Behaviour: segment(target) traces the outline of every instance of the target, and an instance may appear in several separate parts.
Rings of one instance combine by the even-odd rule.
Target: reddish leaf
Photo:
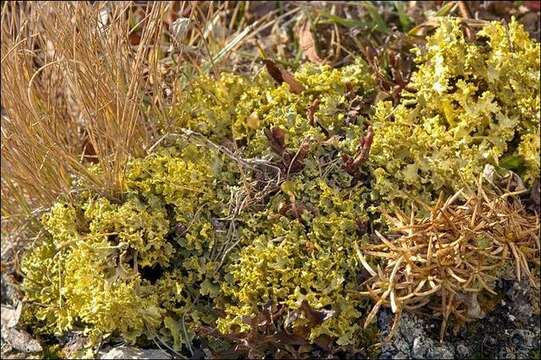
[[[287,83],[292,93],[299,94],[303,92],[304,88],[302,84],[296,80],[294,76],[289,72],[281,67],[270,60],[264,59],[263,61],[265,64],[267,70],[271,76],[276,81],[280,84],[284,82]]]
[[[299,171],[303,169],[304,165],[304,161],[308,153],[309,149],[309,142],[303,142],[300,146],[299,150],[295,153],[288,152],[286,157],[284,155],[284,163],[287,167],[288,172],[292,172],[294,173]]]
[[[275,127],[270,130],[265,128],[264,132],[266,136],[269,141],[271,148],[275,153],[282,156],[285,151],[285,131],[277,127]]]
[[[312,308],[306,300],[303,300],[300,308],[303,312],[305,316],[310,323],[311,326],[315,326],[321,324],[325,318],[325,314],[322,312],[317,311],[313,309]]]
[[[320,104],[320,99],[318,98],[316,98],[310,105],[307,111],[307,117],[311,126],[315,126],[316,122],[315,117],[315,113],[318,109]]]
[[[344,168],[350,175],[355,176],[361,164],[367,160],[372,143],[374,134],[371,126],[368,126],[367,132],[365,136],[361,138],[360,144],[357,150],[355,158],[350,158],[347,154],[343,154],[342,158],[344,162]]]

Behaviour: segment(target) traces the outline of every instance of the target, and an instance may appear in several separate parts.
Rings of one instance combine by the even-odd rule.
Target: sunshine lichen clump
[[[290,334],[309,342],[355,346],[364,333],[360,326],[367,315],[367,300],[358,294],[366,277],[357,251],[368,241],[374,226],[383,226],[380,216],[394,199],[415,196],[430,202],[440,191],[453,191],[465,184],[473,184],[485,164],[514,168],[530,184],[539,174],[539,44],[532,41],[515,21],[507,27],[493,22],[478,33],[475,41],[466,40],[456,20],[444,19],[434,35],[428,38],[426,48],[417,49],[418,68],[397,106],[385,101],[369,107],[376,94],[376,82],[362,58],[341,69],[305,64],[293,75],[304,91],[293,91],[289,82],[278,84],[264,71],[252,78],[225,73],[216,79],[202,74],[168,111],[177,123],[153,154],[129,162],[125,175],[126,192],[119,198],[107,199],[85,189],[74,201],[57,203],[43,219],[45,234],[28,253],[23,263],[25,295],[30,304],[29,317],[46,331],[61,333],[71,329],[84,329],[96,339],[114,333],[134,342],[139,336],[159,334],[179,350],[195,337],[215,329],[230,340],[249,333],[252,342],[272,324],[275,334]]]
[[[467,40],[457,20],[444,18],[433,36],[428,37],[426,47],[416,50],[418,67],[412,78],[408,91],[403,92],[401,102],[395,108],[388,102],[382,102],[377,105],[373,122],[376,134],[370,158],[374,164],[375,190],[388,200],[401,196],[402,192],[409,192],[428,200],[440,191],[453,191],[467,184],[473,184],[485,164],[501,165],[518,172],[530,184],[539,174],[540,52],[539,43],[532,41],[521,25],[513,20],[507,27],[494,21],[478,32],[474,41]]]
[[[295,73],[295,77],[307,90],[300,95],[291,92],[286,82],[276,87],[273,80],[267,73],[259,73],[252,82],[243,77],[225,73],[217,80],[204,76],[196,82],[193,93],[187,94],[180,107],[171,109],[172,114],[178,118],[178,125],[203,133],[211,139],[220,142],[227,139],[246,144],[243,152],[248,156],[259,156],[271,153],[264,129],[278,127],[285,131],[289,147],[296,148],[306,139],[326,140],[330,135],[341,134],[352,140],[357,139],[362,132],[364,124],[347,118],[347,112],[352,96],[368,96],[373,92],[375,83],[364,61],[358,59],[355,64],[338,69],[310,64],[305,64]],[[310,122],[306,115],[315,99],[319,99],[318,106],[314,110],[313,118],[318,120]],[[349,143],[353,152],[357,143]]]
[[[316,165],[316,159],[307,159],[304,173],[294,180],[282,183],[282,192],[274,196],[265,210],[245,217],[245,226],[240,229],[241,243],[245,244],[239,254],[239,260],[231,264],[228,271],[231,280],[223,284],[222,290],[234,300],[226,308],[227,317],[219,322],[219,329],[226,333],[233,331],[250,331],[252,323],[246,319],[257,319],[267,312],[290,312],[285,327],[291,326],[295,332],[313,341],[324,335],[336,340],[339,345],[353,344],[355,331],[359,330],[358,320],[362,314],[359,300],[350,296],[360,284],[357,278],[357,261],[354,255],[354,243],[362,241],[362,225],[368,220],[365,208],[367,190],[360,185],[342,188],[331,178],[326,180],[325,175],[312,176],[308,175]],[[324,321],[312,323],[303,313],[308,308],[326,315]]]
[[[175,148],[165,149],[143,160],[136,160],[131,163],[127,175],[128,192],[119,204],[103,198],[86,194],[74,205],[58,202],[42,220],[47,233],[45,239],[27,255],[22,267],[25,274],[24,286],[27,300],[41,305],[32,308],[34,318],[45,321],[45,329],[61,333],[81,324],[96,338],[116,331],[132,342],[143,333],[152,334],[160,327],[166,309],[173,310],[177,300],[188,304],[199,292],[199,284],[213,278],[211,258],[202,256],[209,253],[220,235],[213,232],[212,217],[222,215],[217,188],[226,184],[227,165],[215,154],[197,146],[184,144],[181,151]],[[153,272],[166,274],[158,280],[149,274]],[[158,293],[165,283],[170,287]],[[176,283],[167,282],[173,276]],[[174,292],[170,298],[167,291]]]
[[[173,251],[169,246],[153,248],[152,243],[163,243],[163,237],[169,225],[158,210],[150,212],[140,204],[130,200],[121,206],[114,206],[105,199],[96,204],[91,198],[79,208],[58,202],[43,220],[47,232],[46,239],[27,256],[23,263],[25,295],[28,301],[40,304],[31,308],[37,320],[43,321],[46,329],[60,334],[71,329],[80,322],[86,325],[90,335],[95,337],[118,330],[125,338],[133,341],[146,329],[153,329],[159,324],[162,311],[159,307],[157,294],[148,291],[148,283],[140,278],[136,268],[127,261],[136,248],[143,250],[141,260],[150,262],[167,261]],[[119,221],[127,221],[125,226],[118,227]],[[87,211],[82,211],[83,207],[88,207]]]
[[[311,91],[301,95],[291,93],[287,85],[276,86],[268,76],[260,75],[253,81],[237,75],[225,74],[217,82],[203,76],[180,109],[171,110],[177,115],[180,127],[190,128],[225,149],[234,141],[245,144],[242,155],[225,155],[192,137],[180,139],[144,159],[133,160],[128,166],[125,179],[127,190],[121,199],[110,200],[87,192],[74,204],[58,203],[43,220],[47,237],[25,259],[25,292],[28,300],[41,305],[32,308],[34,318],[45,321],[45,329],[58,332],[83,327],[96,338],[116,332],[132,342],[141,334],[159,333],[172,338],[177,349],[188,340],[178,332],[182,323],[189,338],[193,337],[200,326],[216,326],[220,307],[227,313],[218,325],[224,333],[247,329],[245,319],[255,318],[268,304],[298,311],[304,299],[314,311],[329,311],[329,319],[309,327],[304,336],[312,341],[322,335],[338,338],[341,344],[351,343],[360,311],[347,293],[355,287],[355,258],[350,255],[353,238],[360,240],[358,225],[366,219],[364,200],[367,196],[364,187],[338,164],[340,151],[354,153],[365,125],[362,117],[345,119],[341,112],[348,106],[348,97],[366,95],[372,91],[372,81],[363,62],[359,59],[356,64],[337,70],[306,65],[294,75]],[[299,329],[307,326],[305,315],[299,312],[289,325]],[[248,167],[239,159],[243,157],[268,158]],[[309,108],[317,97],[321,105],[313,110],[314,123],[307,120]],[[278,135],[273,148],[267,129]],[[293,156],[301,148],[305,150],[302,156]]]

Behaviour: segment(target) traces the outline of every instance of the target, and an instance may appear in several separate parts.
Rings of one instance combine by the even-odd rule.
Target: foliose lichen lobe
[[[190,129],[229,151],[224,152],[184,138],[171,146],[165,146],[143,159],[134,159],[128,164],[125,177],[127,190],[120,200],[107,199],[85,191],[75,202],[58,202],[43,218],[45,235],[27,254],[23,263],[25,297],[32,305],[28,317],[41,324],[45,331],[60,333],[81,327],[96,338],[114,332],[133,342],[141,335],[159,332],[174,339],[176,349],[185,341],[179,334],[179,323],[185,324],[191,337],[201,325],[216,327],[223,333],[248,331],[262,313],[281,311],[280,323],[313,342],[326,335],[341,345],[354,344],[361,317],[366,316],[365,300],[354,295],[361,288],[361,270],[354,252],[356,244],[367,240],[369,223],[381,215],[379,207],[414,196],[430,202],[442,191],[448,194],[474,182],[486,163],[514,169],[530,185],[539,175],[539,47],[517,22],[488,24],[470,40],[464,35],[457,20],[444,18],[424,47],[416,49],[416,71],[397,105],[383,100],[363,113],[350,112],[351,102],[368,98],[376,92],[376,82],[362,58],[341,69],[305,64],[293,75],[306,88],[302,94],[292,93],[286,83],[278,85],[264,72],[252,78],[224,72],[218,80],[203,74],[170,110],[179,128]],[[369,159],[355,176],[344,169],[342,155],[354,156],[370,123],[375,133]],[[267,163],[275,167],[247,168],[230,156]],[[307,315],[307,306],[325,318],[315,323]]]

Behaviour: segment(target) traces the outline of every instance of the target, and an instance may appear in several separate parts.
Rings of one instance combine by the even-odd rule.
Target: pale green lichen
[[[224,332],[250,330],[249,321],[270,308],[291,312],[290,326],[294,329],[301,329],[309,322],[299,309],[304,299],[315,311],[329,311],[328,319],[308,329],[306,336],[313,341],[323,334],[337,339],[339,345],[353,344],[355,332],[359,330],[358,320],[362,314],[359,300],[350,296],[359,285],[357,275],[358,264],[354,255],[353,244],[361,241],[363,232],[358,226],[366,220],[365,199],[366,189],[359,185],[344,189],[318,176],[310,177],[304,173],[294,181],[283,183],[282,191],[271,199],[266,210],[246,217],[246,223],[240,230],[241,243],[246,244],[239,253],[239,260],[231,264],[228,270],[230,280],[222,285],[223,293],[234,300],[226,306],[227,317],[218,321],[218,328]],[[298,213],[284,212],[283,208],[290,208],[294,202]]]
[[[472,43],[465,38],[456,20],[442,19],[440,27],[427,40],[427,48],[417,50],[418,69],[398,105],[380,101],[367,119],[368,109],[350,111],[351,104],[374,96],[376,84],[362,59],[341,69],[305,64],[294,75],[306,91],[295,95],[286,83],[278,85],[264,72],[253,78],[223,73],[218,79],[202,75],[168,112],[178,123],[168,131],[183,135],[177,143],[159,147],[155,154],[129,162],[124,180],[127,191],[118,199],[107,199],[87,191],[70,203],[57,203],[43,219],[46,236],[28,252],[23,263],[24,287],[31,317],[47,331],[61,333],[75,328],[87,330],[95,339],[115,332],[134,342],[140,334],[160,334],[172,341],[176,350],[189,343],[202,327],[216,327],[224,333],[256,331],[254,322],[266,312],[283,309],[277,323],[314,343],[328,337],[340,345],[355,345],[365,336],[359,325],[366,314],[364,299],[358,295],[362,280],[354,245],[367,240],[368,227],[375,224],[387,204],[413,196],[430,202],[441,190],[451,192],[473,183],[485,164],[508,166],[516,158],[515,168],[529,185],[539,176],[539,44],[531,40],[514,20],[508,27],[495,23],[486,26]],[[343,155],[355,156],[370,121],[375,134],[369,158],[355,174],[345,169]],[[269,130],[283,134],[282,152],[270,147]],[[196,136],[189,137],[179,128],[190,129],[207,138],[207,142],[198,142]],[[306,306],[325,317],[315,324],[306,313]],[[305,152],[292,167],[301,150]]]
[[[211,252],[215,238],[210,220],[214,216],[221,215],[220,197],[216,195],[216,188],[223,185],[219,174],[224,163],[214,153],[193,145],[183,144],[182,150],[165,149],[143,160],[136,160],[131,163],[126,176],[128,191],[120,205],[102,197],[83,196],[76,204],[57,203],[42,220],[48,235],[44,241],[26,256],[23,264],[25,293],[28,301],[38,304],[32,311],[36,319],[45,321],[46,329],[60,333],[82,325],[95,339],[112,332],[119,333],[128,340],[133,341],[143,333],[152,334],[159,329],[166,310],[173,311],[193,302],[201,283],[208,282],[216,276],[213,270],[216,266],[210,258],[202,256]],[[156,284],[145,278],[148,271],[157,271],[160,276]],[[173,229],[183,223],[182,237]],[[211,296],[217,294],[202,290],[200,294]],[[173,292],[173,296],[164,298],[169,292]],[[175,209],[169,214],[168,205]]]
[[[494,22],[484,27],[473,42],[467,40],[457,20],[444,18],[433,36],[428,37],[426,48],[416,50],[418,67],[409,86],[410,91],[405,91],[399,104],[394,107],[388,102],[382,102],[377,105],[373,121],[376,134],[371,154],[371,160],[374,166],[375,192],[387,201],[408,193],[430,200],[441,191],[450,192],[474,183],[485,164],[498,165],[506,156],[518,155],[520,164],[524,164],[525,169],[521,174],[530,183],[539,174],[539,70],[539,43],[531,40],[521,25],[514,20],[507,26]]]
[[[321,100],[315,115],[320,125],[332,135],[345,132],[349,138],[358,136],[361,131],[357,122],[345,122],[345,112],[348,102],[346,98],[348,86],[351,93],[359,96],[368,95],[374,91],[374,82],[364,61],[358,59],[355,64],[339,69],[333,69],[327,66],[320,67],[312,64],[305,64],[294,74],[296,78],[307,90],[300,96],[291,92],[286,82],[276,87],[268,74],[261,73],[252,81],[240,76],[223,73],[219,81],[204,76],[196,82],[192,93],[186,94],[186,101],[181,102],[182,106],[171,110],[173,116],[177,117],[179,125],[199,132],[218,142],[229,139],[247,143],[243,152],[248,156],[269,154],[270,150],[263,129],[273,127],[285,129],[290,148],[297,148],[305,138],[324,140],[328,137],[320,127],[312,125],[307,120],[307,112],[310,105],[317,97]]]
[[[117,330],[127,339],[133,341],[147,329],[152,330],[159,324],[162,312],[157,303],[158,296],[147,290],[145,281],[141,281],[134,269],[121,261],[129,246],[124,243],[114,244],[108,240],[106,234],[88,232],[76,222],[89,221],[92,225],[92,219],[75,217],[76,210],[71,206],[58,203],[44,220],[48,233],[47,238],[25,257],[22,268],[25,275],[24,283],[26,299],[38,305],[32,308],[32,312],[36,319],[43,321],[47,330],[57,333],[62,333],[73,328],[77,323],[82,323],[91,337],[96,339],[100,336]],[[64,231],[69,228],[69,232]]]

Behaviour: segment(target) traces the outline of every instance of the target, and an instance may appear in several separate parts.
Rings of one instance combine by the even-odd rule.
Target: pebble
[[[465,359],[470,357],[470,351],[466,345],[462,343],[461,343],[457,345],[456,349],[457,355],[461,358],[465,358]]]
[[[170,355],[164,351],[159,349],[145,349],[145,350],[129,346],[124,345],[119,347],[111,349],[110,351],[101,354],[100,359],[129,359],[127,358],[136,359],[171,359]]]
[[[454,359],[454,355],[452,351],[448,348],[443,346],[437,346],[439,347],[434,347],[428,354],[428,358],[435,359]]]
[[[383,345],[380,359],[397,359],[401,358],[418,359],[470,359],[481,349],[483,358],[504,358],[529,359],[532,355],[532,350],[539,349],[540,345],[539,315],[535,313],[531,301],[532,295],[523,296],[524,288],[533,291],[526,282],[510,282],[507,286],[507,298],[497,303],[502,305],[487,314],[485,319],[477,321],[470,326],[465,326],[460,329],[460,336],[450,336],[441,344],[436,339],[437,335],[438,323],[409,313],[404,313],[396,335],[391,341]],[[387,310],[383,310],[378,317],[378,324],[382,333],[388,332],[393,320],[392,313]]]
[[[425,355],[428,349],[421,337],[416,337],[413,342],[412,350],[412,354],[414,358],[424,358]]]
[[[407,354],[403,352],[398,352],[397,354],[393,356],[393,359],[407,359],[409,358],[408,354]]]

